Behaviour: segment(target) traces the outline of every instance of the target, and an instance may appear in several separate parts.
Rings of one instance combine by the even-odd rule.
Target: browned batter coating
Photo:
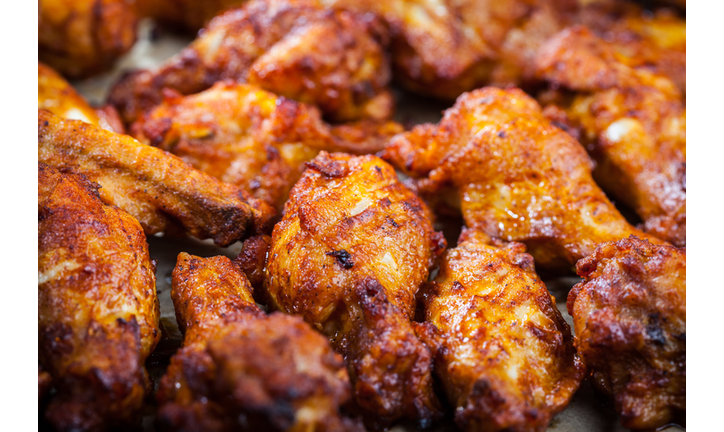
[[[457,247],[446,252],[442,259],[438,275],[424,295],[425,321],[428,325],[426,342],[436,351],[435,369],[455,410],[455,422],[464,431],[544,431],[554,415],[566,407],[584,377],[585,369],[576,354],[570,329],[556,307],[555,301],[535,272],[532,257],[525,252],[525,246],[519,243],[506,244],[492,240],[481,232],[468,229],[461,234]]]
[[[565,111],[564,121],[581,130],[581,139],[597,163],[593,178],[612,196],[628,205],[645,221],[645,231],[678,246],[686,246],[686,110],[679,91],[668,79],[644,69],[634,69],[620,61],[612,45],[596,37],[584,28],[576,27],[564,31],[553,39],[541,50],[538,65],[539,74],[557,87],[569,89],[576,92],[570,100],[560,101]]]
[[[268,316],[256,306],[251,296],[251,286],[242,272],[227,257],[202,258],[181,252],[173,273],[171,294],[179,327],[185,334],[184,347],[173,356],[166,375],[162,378],[157,395],[160,407],[156,426],[163,431],[257,431],[264,430],[293,431],[362,431],[361,425],[340,416],[339,408],[351,398],[349,379],[341,357],[332,350],[328,340],[299,318],[277,313]]]
[[[288,197],[289,191],[302,174],[304,163],[314,158],[321,150],[360,153],[371,153],[381,150],[390,137],[404,129],[395,122],[345,126],[335,134],[334,129],[322,121],[319,111],[314,107],[278,96],[249,84],[230,82],[217,82],[213,87],[200,93],[184,97],[178,94],[172,95],[168,92],[162,103],[147,113],[131,127],[132,132],[139,140],[175,154],[194,167],[223,181],[237,185],[257,198],[265,201],[280,211]]]
[[[110,69],[115,59],[129,50],[136,41],[136,27],[137,19],[133,3],[126,0],[38,0],[38,58],[66,76],[74,78],[83,78]]]
[[[144,17],[146,16],[154,18],[155,20],[164,24],[193,32],[197,31],[205,25],[215,16],[228,9],[239,7],[249,0],[136,0],[136,7],[140,16]]]
[[[162,102],[162,88],[170,88],[186,95],[203,91],[218,81],[226,79],[253,84],[271,92],[302,102],[318,105],[328,119],[342,121],[364,118],[385,119],[392,115],[393,100],[389,90],[390,68],[382,46],[385,38],[381,26],[374,17],[358,15],[349,12],[324,10],[317,0],[252,0],[241,8],[229,11],[213,19],[196,40],[180,53],[155,70],[138,71],[126,76],[113,87],[109,99],[120,111],[125,121],[129,123],[138,119],[143,112]]]
[[[425,196],[460,209],[467,226],[484,232],[494,238],[525,243],[539,268],[558,270],[568,269],[578,260],[592,253],[597,244],[627,237],[631,234],[646,235],[629,225],[592,179],[591,172],[593,165],[585,150],[573,137],[554,126],[544,117],[538,103],[519,89],[484,88],[462,95],[437,126],[428,124],[417,126],[410,132],[393,137],[384,157],[406,174],[416,178],[419,191]]]
[[[200,239],[212,238],[217,245],[226,246],[251,234],[264,232],[268,228],[273,211],[268,205],[251,197],[236,186],[221,182],[195,169],[169,153],[140,143],[129,136],[113,133],[80,121],[63,119],[43,110],[38,110],[38,160],[62,170],[80,173],[101,185],[100,196],[105,203],[118,206],[139,220],[147,234],[186,232]]]
[[[244,241],[242,249],[239,254],[233,261],[245,275],[253,288],[253,297],[258,303],[266,304],[268,301],[263,290],[264,276],[264,271],[266,264],[267,253],[271,245],[271,237],[267,235],[259,235],[250,238]]]
[[[654,429],[672,422],[685,424],[686,396],[686,249],[652,244],[633,236],[627,239],[601,244],[593,254],[577,263],[577,272],[585,280],[573,287],[568,296],[567,307],[574,321],[577,348],[584,362],[592,371],[592,380],[597,387],[612,396],[624,427],[635,429]]]
[[[144,396],[151,388],[143,363],[159,340],[159,305],[155,289],[155,266],[150,259],[145,236],[138,222],[122,210],[103,204],[99,198],[98,185],[81,176],[61,173],[53,167],[38,163],[38,328],[39,362],[50,375],[57,392],[52,398],[44,415],[56,430],[97,431],[109,428],[139,424]]]
[[[267,260],[265,288],[274,308],[302,317],[332,339],[333,347],[345,357],[357,402],[371,427],[389,426],[392,421],[402,417],[418,420],[424,426],[438,415],[438,403],[432,389],[430,352],[416,336],[411,323],[415,310],[415,294],[427,277],[435,259],[445,247],[444,237],[432,229],[427,207],[413,192],[400,183],[394,170],[382,160],[372,155],[356,157],[342,153],[332,154],[321,152],[308,166],[302,177],[292,190],[281,221],[275,227]]]

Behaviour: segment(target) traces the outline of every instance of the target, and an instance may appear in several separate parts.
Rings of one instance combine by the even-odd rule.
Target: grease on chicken
[[[427,277],[435,259],[445,246],[444,237],[432,229],[427,207],[413,192],[400,183],[394,170],[382,160],[372,155],[354,157],[350,155],[321,153],[308,166],[302,177],[292,190],[281,221],[274,228],[266,268],[265,289],[272,307],[302,317],[332,339],[333,346],[345,358],[358,405],[372,427],[388,426],[392,421],[404,417],[417,420],[424,426],[437,417],[439,406],[432,387],[430,351],[419,341],[411,323],[415,310],[415,294]]]
[[[405,173],[417,179],[416,186],[424,196],[460,210],[467,226],[484,232],[494,238],[525,243],[537,266],[548,269],[559,270],[570,268],[578,260],[590,254],[599,243],[625,238],[632,234],[647,236],[628,223],[594,182],[591,173],[593,165],[582,146],[571,136],[553,125],[544,117],[538,104],[519,89],[482,88],[461,96],[453,107],[447,110],[439,125],[426,124],[415,127],[411,132],[398,135],[391,140],[384,157]]]
[[[576,354],[570,329],[556,307],[555,301],[535,272],[532,257],[525,252],[525,246],[519,243],[504,244],[474,230],[464,230],[456,248],[448,250],[442,259],[439,273],[424,294],[425,320],[428,327],[426,341],[436,353],[435,360],[436,373],[441,379],[449,400],[455,410],[455,422],[464,431],[544,431],[552,417],[566,407],[584,377],[585,369]]]
[[[624,427],[635,429],[654,429],[672,422],[684,424],[686,407],[686,250],[666,245],[655,245],[634,237],[600,245],[593,254],[577,263],[577,272],[585,280],[575,286],[568,295],[567,308],[573,318],[576,335],[576,344],[583,361],[592,370],[592,381],[598,388],[612,396]]]
[[[341,357],[332,350],[328,340],[299,318],[277,313],[268,316],[256,306],[251,296],[251,286],[242,272],[227,257],[202,258],[181,252],[173,273],[171,294],[179,326],[185,334],[184,345],[172,358],[166,375],[162,378],[157,396],[160,407],[156,425],[162,431],[236,431],[240,430],[319,431],[362,431],[361,425],[339,415],[339,408],[351,398],[349,379]]]
[[[235,186],[221,182],[208,175],[196,170],[176,157],[156,148],[144,145],[129,136],[112,133],[90,124],[74,120],[65,120],[44,110],[38,110],[38,160],[62,170],[83,174],[101,185],[100,196],[105,203],[118,206],[139,220],[147,234],[186,232],[198,238],[212,238],[217,245],[226,246],[251,234],[262,233],[268,228],[273,211],[268,205],[251,197]]]
[[[39,361],[45,373],[49,374],[57,393],[52,396],[44,415],[57,430],[104,430],[112,426],[130,426],[140,424],[144,397],[151,389],[143,363],[159,340],[159,305],[155,288],[155,266],[150,259],[145,236],[138,222],[122,210],[102,203],[98,193],[98,185],[81,176],[62,173],[52,167],[38,163],[38,325]],[[41,374],[38,379],[41,390],[47,389],[49,377]]]

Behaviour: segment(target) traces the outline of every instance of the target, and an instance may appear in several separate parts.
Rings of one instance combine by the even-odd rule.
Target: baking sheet
[[[204,257],[223,255],[234,258],[241,249],[240,243],[224,248],[218,248],[210,240],[200,241],[190,238],[172,238],[156,236],[148,239],[151,257],[157,261],[157,290],[161,307],[163,338],[147,363],[150,375],[157,382],[164,372],[170,356],[180,346],[182,338],[176,324],[174,309],[170,296],[171,282],[171,273],[175,265],[177,255],[182,251]],[[191,41],[190,37],[161,32],[150,20],[142,20],[139,27],[139,40],[130,52],[118,61],[113,71],[91,79],[72,83],[91,103],[98,105],[103,103],[109,88],[125,70],[137,68],[152,68],[178,52]],[[615,432],[628,430],[621,426],[611,401],[595,391],[586,380],[581,386],[568,407],[554,418],[548,428],[548,432]],[[395,118],[407,127],[424,122],[437,122],[446,106],[441,103],[405,93],[401,91],[395,91],[398,107]],[[557,300],[557,305],[567,322],[572,326],[572,321],[566,310],[565,303],[567,292],[580,278],[568,277],[544,281]],[[143,431],[153,431],[154,414],[156,407],[149,405],[143,423]],[[449,420],[431,430],[433,431],[456,431],[457,427]],[[397,425],[390,430],[396,432],[408,432],[418,430],[409,425]],[[661,430],[669,432],[682,431],[679,427],[672,426]],[[448,238],[449,243],[455,238]]]

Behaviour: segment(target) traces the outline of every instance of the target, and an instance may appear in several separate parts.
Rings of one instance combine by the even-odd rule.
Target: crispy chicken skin
[[[646,232],[679,246],[686,246],[686,111],[679,91],[668,79],[645,70],[634,69],[618,61],[612,45],[598,38],[584,28],[576,27],[566,30],[546,44],[537,60],[539,75],[557,86],[575,91],[574,96],[563,105],[565,121],[581,129],[581,139],[597,163],[593,178],[612,196],[628,205],[644,220]]]
[[[427,278],[432,265],[445,246],[444,237],[432,229],[427,207],[413,192],[400,183],[393,168],[375,156],[358,156],[321,152],[308,166],[302,177],[292,190],[281,221],[275,226],[267,261],[265,287],[272,307],[302,317],[332,339],[333,346],[345,358],[358,405],[369,421],[367,425],[374,428],[384,426],[401,417],[415,419],[425,426],[438,415],[438,402],[432,388],[430,351],[418,339],[411,323],[415,310],[415,294]]]
[[[537,266],[554,271],[568,269],[578,260],[592,253],[597,244],[627,237],[631,234],[647,236],[629,225],[592,179],[591,172],[593,165],[584,148],[571,136],[553,125],[544,117],[538,103],[519,89],[504,90],[490,87],[463,94],[452,108],[447,109],[439,125],[428,124],[417,126],[410,132],[395,136],[385,151],[385,158],[406,174],[418,179],[416,185],[422,195],[435,201],[446,200],[450,206],[460,209],[467,226],[484,232],[494,238],[525,243]]]
[[[132,2],[125,0],[38,0],[38,58],[54,68],[64,75],[73,78],[81,78],[90,76],[111,68],[115,59],[129,50],[135,42],[137,17]]]
[[[599,388],[613,397],[624,427],[635,429],[653,429],[673,422],[684,424],[686,405],[686,250],[666,245],[655,245],[633,236],[627,239],[601,244],[593,254],[577,263],[577,272],[585,280],[573,287],[568,296],[567,307],[574,321],[577,348],[584,362],[592,371],[592,380]]]
[[[139,220],[147,234],[186,232],[200,239],[212,238],[217,245],[226,246],[249,235],[266,231],[274,212],[270,207],[235,186],[221,182],[206,174],[196,170],[173,155],[153,147],[144,145],[127,135],[116,134],[80,121],[63,119],[43,110],[38,110],[38,160],[62,170],[80,173],[101,185],[100,196],[105,203],[118,206]]]
[[[145,17],[151,17],[163,24],[190,31],[196,32],[209,22],[213,17],[228,9],[241,6],[249,0],[136,0],[136,7],[140,16]]]
[[[424,340],[435,350],[435,369],[455,410],[455,422],[464,431],[544,431],[555,413],[564,409],[584,378],[585,370],[576,353],[569,327],[556,307],[555,301],[535,272],[532,257],[526,253],[524,244],[494,242],[484,233],[469,229],[463,231],[456,248],[447,251],[442,259],[438,276],[424,291],[425,322],[429,324]]]
[[[294,183],[300,178],[306,162],[314,158],[321,150],[360,153],[371,153],[384,149],[385,140],[404,129],[394,122],[384,122],[378,125],[379,131],[371,129],[376,125],[349,126],[335,134],[333,129],[321,120],[320,112],[314,107],[278,96],[251,85],[232,82],[218,82],[210,89],[194,95],[186,96],[167,94],[162,103],[147,113],[132,126],[132,134],[142,142],[153,145],[177,155],[192,166],[221,180],[238,186],[258,198],[281,210]],[[357,130],[361,136],[350,136]],[[369,142],[365,142],[364,136],[369,136]]]
[[[361,430],[361,426],[340,416],[339,407],[351,398],[349,379],[341,357],[332,350],[328,340],[299,318],[279,313],[267,315],[256,306],[251,295],[251,286],[242,272],[226,257],[201,258],[181,252],[173,273],[171,294],[179,326],[185,334],[184,347],[173,356],[166,375],[162,378],[157,396],[160,407],[157,422],[159,430],[178,431],[233,431],[242,430],[317,431],[334,431]]]
[[[52,167],[38,163],[38,322],[39,360],[42,367],[51,377],[57,392],[52,398],[45,413],[46,418],[57,430],[92,431],[104,430],[112,426],[139,424],[144,395],[151,389],[143,363],[160,339],[159,326],[159,305],[155,289],[155,265],[150,259],[145,236],[138,222],[123,210],[101,203],[98,192],[98,185],[81,176],[62,173]]]
[[[393,101],[388,85],[391,73],[381,42],[385,39],[381,24],[371,15],[358,15],[344,11],[324,10],[316,0],[252,0],[241,8],[229,11],[213,19],[190,46],[155,70],[138,71],[125,76],[112,88],[109,100],[118,108],[127,123],[134,121],[145,111],[162,102],[162,88],[170,88],[186,95],[203,91],[218,81],[226,79],[253,84],[279,95],[318,106],[329,120],[345,121],[363,118],[385,119],[392,115]]]
[[[47,110],[63,118],[79,120],[96,125],[113,132],[124,133],[124,129],[117,111],[110,105],[97,110],[91,107],[88,103],[66,80],[50,67],[38,61],[38,108]]]

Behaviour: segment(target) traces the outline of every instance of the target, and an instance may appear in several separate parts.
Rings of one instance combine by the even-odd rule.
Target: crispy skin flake
[[[300,181],[293,188],[282,219],[274,229],[266,267],[265,289],[273,307],[288,313],[299,315],[332,339],[333,346],[346,360],[357,403],[372,427],[388,426],[392,421],[404,417],[417,420],[424,425],[436,418],[439,410],[437,399],[432,390],[430,351],[418,340],[411,322],[415,309],[415,295],[420,285],[427,279],[430,268],[446,244],[442,235],[433,231],[426,206],[415,194],[398,181],[395,171],[383,161],[371,155],[356,157],[350,155],[321,153],[308,166]]]
[[[146,239],[138,222],[122,210],[102,203],[97,192],[98,186],[82,176],[64,174],[52,167],[38,163],[38,326],[39,360],[46,376],[39,376],[39,387],[50,385],[41,381],[51,379],[58,392],[51,399],[45,413],[46,418],[57,430],[104,430],[112,426],[139,424],[144,395],[150,391],[150,384],[143,363],[159,340],[159,305],[155,289],[155,266],[150,259]]]
[[[227,257],[202,258],[181,252],[173,273],[171,293],[179,326],[185,333],[184,347],[173,356],[166,375],[162,378],[157,397],[160,406],[157,422],[158,429],[166,431],[235,431],[239,430],[320,431],[361,431],[362,426],[339,415],[339,408],[351,398],[349,380],[341,357],[333,351],[327,339],[312,329],[300,318],[277,313],[268,316],[257,307],[252,298],[251,286],[242,272]]]
[[[574,320],[577,347],[583,361],[592,371],[592,380],[597,387],[612,396],[624,427],[635,429],[653,429],[674,422],[685,424],[686,396],[686,250],[669,246],[655,245],[633,236],[627,239],[600,245],[593,254],[577,263],[577,272],[584,280],[572,288],[567,300],[568,310]]]

